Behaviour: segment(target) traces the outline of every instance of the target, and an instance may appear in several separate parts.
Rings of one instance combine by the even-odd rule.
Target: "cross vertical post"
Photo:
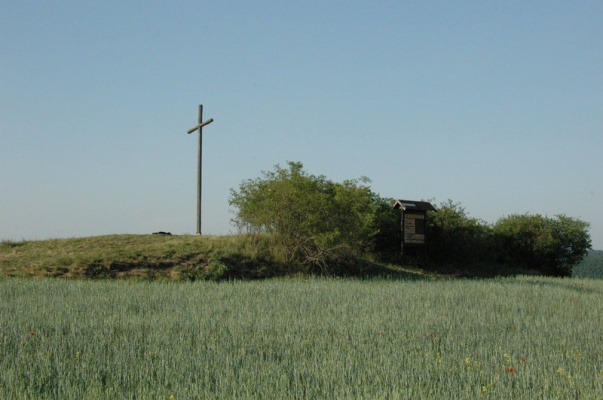
[[[201,236],[201,226],[202,188],[202,127],[209,124],[214,121],[211,118],[203,122],[203,105],[199,105],[198,121],[198,125],[188,130],[187,133],[190,134],[197,130],[199,131],[198,144],[197,182],[197,213],[196,234]]]

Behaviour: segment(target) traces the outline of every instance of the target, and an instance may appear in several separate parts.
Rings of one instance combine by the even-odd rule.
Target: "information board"
[[[404,218],[404,242],[411,244],[424,244],[425,240],[425,214],[415,214],[405,213]]]

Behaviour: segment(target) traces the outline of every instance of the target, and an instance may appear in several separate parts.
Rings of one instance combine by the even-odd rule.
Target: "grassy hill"
[[[85,278],[121,278],[173,280],[219,279],[223,278],[249,279],[288,275],[295,274],[291,267],[272,258],[268,249],[269,244],[266,238],[243,235],[211,236],[174,235],[111,235],[94,237],[33,241],[0,241],[0,277],[56,277],[72,279]],[[376,263],[368,260],[359,260],[358,272],[362,275],[392,275],[403,278],[454,277],[458,271],[442,268],[443,275],[415,268]],[[603,252],[592,251],[576,269],[574,275],[581,277],[603,277]]]
[[[289,266],[274,260],[270,254],[266,238],[243,235],[211,236],[175,235],[111,235],[93,237],[20,242],[4,241],[0,243],[0,277],[55,277],[72,279],[85,278],[126,278],[144,280],[186,280],[231,278],[236,279],[249,279],[288,275],[294,273]],[[384,274],[411,277],[438,276],[415,268],[404,268],[367,262],[366,268],[371,269],[370,273],[380,272]]]
[[[0,244],[0,276],[9,277],[120,278],[132,277],[139,278],[194,279],[195,277],[210,276],[228,268],[227,264],[237,265],[240,273],[244,276],[246,267],[250,270],[263,270],[260,264],[267,262],[262,255],[262,243],[254,242],[252,238],[244,236],[204,236],[140,235],[111,235],[94,237],[15,242],[5,241]]]

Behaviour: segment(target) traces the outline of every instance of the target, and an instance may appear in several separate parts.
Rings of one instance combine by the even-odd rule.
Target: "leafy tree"
[[[511,261],[527,265],[548,274],[564,276],[571,276],[573,266],[579,263],[587,253],[592,244],[588,231],[589,223],[562,215],[558,215],[553,218],[542,216],[538,214],[534,215],[525,214],[521,215],[515,214],[500,219],[494,226],[494,231],[501,241],[508,257]]]
[[[243,181],[238,190],[231,189],[229,204],[237,208],[234,224],[240,229],[252,233],[269,235],[273,239],[272,254],[285,262],[302,265],[305,271],[318,270],[322,272],[332,272],[331,268],[344,260],[350,255],[357,255],[368,248],[371,238],[376,232],[374,222],[376,207],[372,200],[374,196],[367,185],[369,179],[347,180],[341,183],[332,182],[324,177],[307,174],[303,169],[303,164],[299,162],[288,162],[288,169],[276,165],[273,171],[263,172],[263,177]]]

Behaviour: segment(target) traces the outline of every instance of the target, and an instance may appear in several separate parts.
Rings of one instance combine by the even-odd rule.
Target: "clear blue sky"
[[[603,248],[603,1],[296,1],[56,1],[1,0],[0,9],[0,239],[39,239],[125,233],[148,233],[161,230],[177,234],[194,233],[196,206],[196,137],[185,132],[197,123],[197,104],[204,104],[205,117],[216,121],[204,129],[203,190],[203,234],[236,233],[230,222],[229,190],[279,164],[300,160],[308,172],[336,180],[368,176],[373,190],[384,197],[460,202],[471,216],[491,222],[513,213],[564,214],[590,222],[594,248]]]

